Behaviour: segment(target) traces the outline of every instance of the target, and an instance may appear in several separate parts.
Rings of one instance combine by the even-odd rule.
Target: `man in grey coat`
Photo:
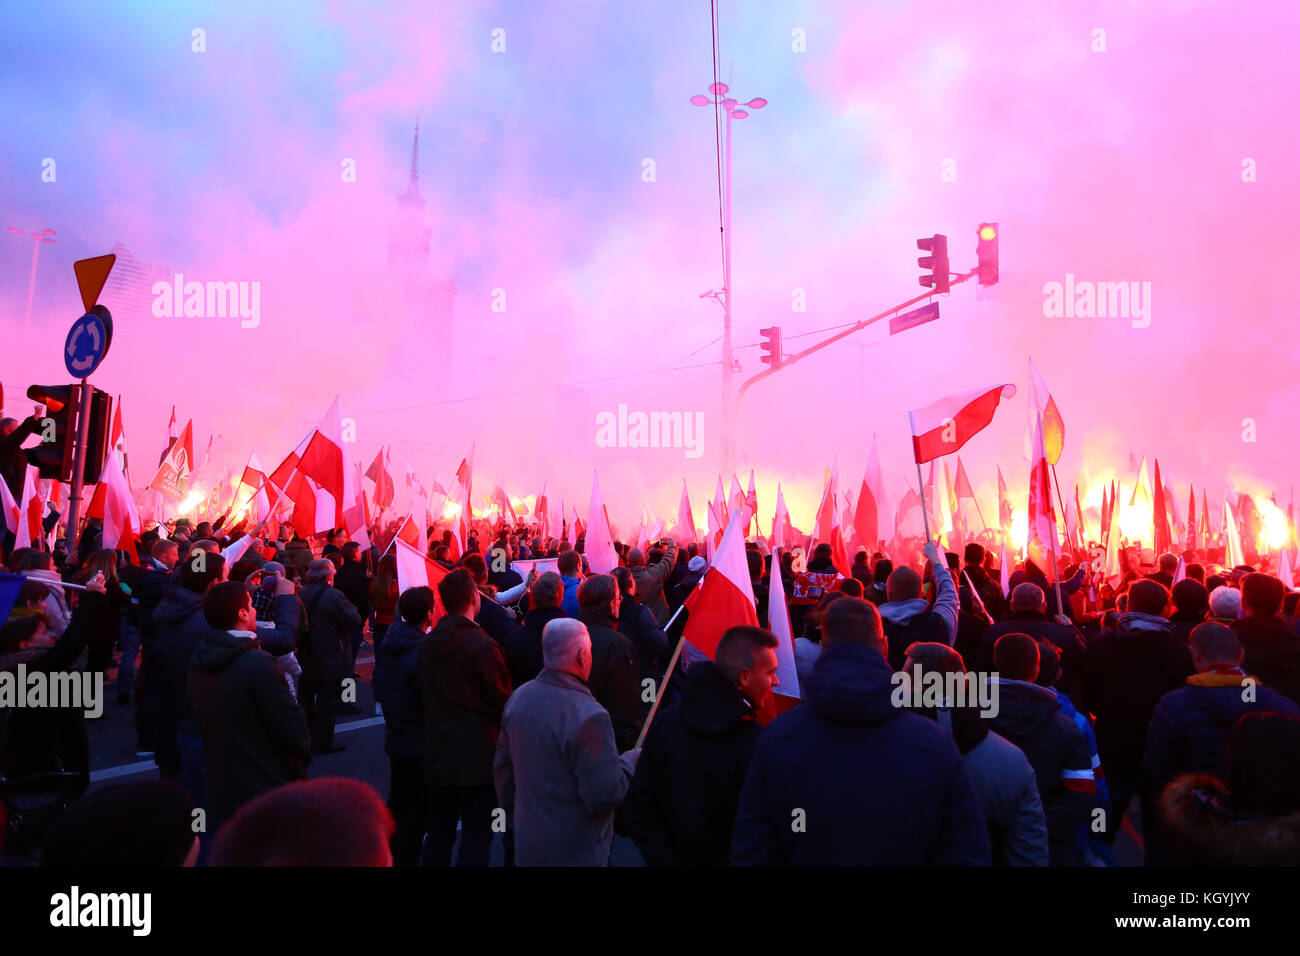
[[[516,864],[522,866],[608,866],[612,844],[614,812],[627,794],[640,748],[619,755],[609,714],[593,697],[586,683],[592,664],[591,641],[585,624],[563,617],[546,623],[542,639],[544,668],[537,678],[517,688],[506,704],[493,768],[496,791],[513,827]]]

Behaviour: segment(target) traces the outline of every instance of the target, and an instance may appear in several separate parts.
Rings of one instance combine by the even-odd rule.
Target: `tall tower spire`
[[[417,114],[412,150],[410,173],[406,190],[399,198],[399,207],[418,212],[422,212],[426,204],[419,191],[418,174],[419,128],[419,118]]]
[[[415,127],[409,183],[413,187],[418,188],[418,166],[419,118],[417,113],[417,121]]]

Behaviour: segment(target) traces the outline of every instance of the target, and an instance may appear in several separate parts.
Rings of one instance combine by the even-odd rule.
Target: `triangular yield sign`
[[[116,260],[115,253],[74,262],[74,270],[85,309],[87,313],[96,303]]]

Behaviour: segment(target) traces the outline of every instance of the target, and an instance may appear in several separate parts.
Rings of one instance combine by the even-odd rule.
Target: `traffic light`
[[[96,483],[100,480],[106,455],[110,450],[109,445],[112,414],[111,396],[106,392],[89,385],[92,389],[89,430],[88,431],[83,475],[85,483]]]
[[[38,433],[40,443],[24,451],[29,463],[37,468],[40,478],[69,482],[72,475],[76,416],[80,395],[80,385],[46,386],[33,385],[27,391],[27,396],[45,407],[45,418],[38,420]]]
[[[773,327],[759,329],[764,340],[760,346],[761,362],[769,366],[774,370],[782,368],[783,363],[782,342],[782,336],[781,327]]]
[[[929,253],[927,256],[919,257],[917,261],[919,268],[930,271],[917,280],[921,286],[931,288],[934,293],[947,294],[950,288],[949,265],[946,236],[936,234],[930,238],[917,240],[917,248]]]
[[[977,229],[978,284],[984,286],[997,284],[999,276],[999,228],[997,223],[981,223]]]

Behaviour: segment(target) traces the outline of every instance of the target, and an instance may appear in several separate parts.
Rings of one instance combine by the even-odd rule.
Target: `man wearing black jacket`
[[[425,720],[424,767],[429,812],[422,866],[449,866],[459,820],[461,824],[461,842],[457,866],[488,866],[492,832],[492,812],[498,805],[492,772],[503,710],[512,688],[501,646],[474,622],[482,597],[469,573],[461,567],[444,576],[437,589],[446,613],[432,629],[419,654],[419,682]]]
[[[624,824],[649,866],[725,866],[729,861],[735,814],[751,758],[761,730],[755,714],[771,693],[777,668],[777,638],[767,630],[747,626],[730,627],[720,639],[715,661],[701,660],[687,670],[683,698],[661,712],[649,730],[622,812]]]
[[[358,542],[350,541],[343,546],[342,553],[343,562],[336,575],[335,587],[344,594],[356,609],[362,622],[353,628],[350,635],[350,659],[354,673],[356,658],[363,640],[364,626],[370,615],[369,590],[371,575],[367,572],[362,560],[361,546]]]
[[[640,687],[637,679],[636,656],[632,644],[617,628],[621,598],[615,579],[610,575],[594,575],[582,582],[578,592],[579,618],[588,628],[592,646],[592,665],[588,685],[593,696],[610,714],[619,753],[632,748],[640,732],[642,713]]]
[[[542,634],[545,627],[550,621],[567,616],[560,605],[563,597],[563,581],[556,572],[544,572],[534,581],[530,593],[531,607],[524,618],[523,625],[508,638],[506,645],[506,659],[513,687],[517,688],[538,676],[544,666],[542,647]]]
[[[306,717],[290,691],[287,678],[275,658],[261,648],[256,613],[250,594],[243,582],[223,582],[213,586],[204,596],[204,615],[213,629],[199,643],[189,666],[188,689],[193,710],[203,736],[208,759],[209,814],[208,833],[213,833],[247,801],[283,784],[305,779],[311,744]],[[276,630],[284,632],[277,640],[289,640],[296,633],[298,609],[292,583],[281,577],[277,587]]]
[[[343,593],[334,587],[335,567],[330,560],[322,558],[311,563],[301,597],[308,614],[308,632],[303,643],[301,701],[311,729],[313,753],[334,753],[345,748],[334,743],[334,728],[337,715],[342,705],[342,683],[352,672],[349,644],[354,629],[361,626],[362,619],[357,609]]]

